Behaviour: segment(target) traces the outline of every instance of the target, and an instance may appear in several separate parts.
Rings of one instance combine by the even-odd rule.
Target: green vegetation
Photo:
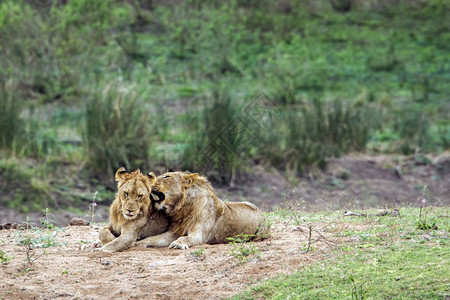
[[[95,95],[93,99],[87,101],[86,114],[86,131],[85,146],[88,156],[89,166],[95,173],[107,175],[111,179],[116,171],[121,165],[129,168],[148,165],[147,157],[149,146],[149,141],[151,137],[149,130],[149,118],[144,111],[143,103],[129,87],[122,86],[117,82],[115,86],[107,85],[104,90]]]
[[[62,229],[55,226],[50,218],[51,215],[49,209],[45,209],[44,214],[43,212],[44,217],[40,219],[41,225],[45,228],[34,228],[29,224],[28,220],[24,222],[23,226],[25,229],[25,231],[18,231],[17,235],[16,244],[23,246],[29,251],[36,248],[48,248],[53,246],[57,246],[60,244],[57,242],[58,234]]]
[[[450,41],[447,13],[450,9],[449,1],[355,1],[349,6],[348,1],[304,0],[271,1],[206,1],[196,0],[155,3],[148,1],[84,0],[54,1],[6,0],[0,3],[0,166],[0,177],[9,183],[8,193],[0,195],[0,204],[30,210],[41,210],[46,207],[88,206],[91,196],[77,196],[70,192],[79,181],[92,190],[107,190],[113,187],[113,173],[118,166],[145,170],[186,168],[207,174],[215,182],[229,184],[241,180],[254,164],[262,164],[288,171],[295,176],[315,166],[324,167],[327,158],[351,151],[389,152],[410,154],[419,149],[423,152],[440,152],[450,147],[449,67],[448,56]]]
[[[6,251],[2,250],[0,250],[0,261],[2,265],[4,265],[8,263],[11,259],[8,255]]]
[[[400,209],[400,217],[385,216],[379,217],[369,210],[368,217],[347,218],[346,221],[354,222],[356,226],[350,226],[344,231],[337,231],[338,235],[348,237],[355,241],[338,245],[327,253],[327,258],[308,266],[291,275],[285,275],[269,280],[232,299],[379,299],[445,299],[448,295],[450,284],[447,275],[450,271],[449,237],[450,227],[448,220],[448,209],[430,207],[429,216],[435,219],[439,230],[430,229],[425,231],[416,227],[420,212],[417,208]],[[321,213],[303,215],[305,223],[311,221],[327,222],[329,224],[338,224],[341,217],[339,212],[325,214]],[[286,218],[275,212],[274,218]]]
[[[201,247],[197,249],[192,252],[192,255],[196,257],[203,257],[204,255],[204,250],[206,250],[202,247]]]
[[[253,243],[249,241],[255,236],[253,235],[241,234],[232,238],[228,238],[228,241],[231,248],[230,253],[233,256],[239,261],[237,262],[243,263],[247,262],[252,259],[258,259],[261,252],[260,252],[259,248]]]
[[[28,218],[22,224],[19,231],[16,232],[16,244],[24,247],[26,255],[26,261],[22,271],[26,272],[30,271],[33,264],[38,258],[47,253],[44,249],[40,255],[37,255],[36,248],[47,248],[61,245],[57,242],[58,238],[58,234],[62,229],[54,226],[51,216],[50,210],[46,208],[40,221],[43,228],[32,227]]]
[[[248,299],[318,299],[322,298],[331,299],[406,299],[445,299],[448,283],[447,276],[449,269],[444,263],[449,263],[447,248],[440,246],[431,247],[427,245],[420,245],[412,248],[408,245],[377,250],[364,250],[352,249],[350,254],[345,254],[338,260],[326,261],[321,264],[316,264],[292,275],[284,276],[266,283],[254,289],[247,295],[241,298]]]
[[[48,202],[52,200],[49,196],[49,192],[51,189],[47,181],[39,178],[33,170],[21,167],[17,161],[15,160],[6,161],[0,160],[0,173],[2,177],[2,181],[0,181],[0,188],[2,192],[0,199],[5,199],[9,200],[5,204],[9,207],[25,213],[32,211],[39,211],[43,207],[54,206],[54,203]]]

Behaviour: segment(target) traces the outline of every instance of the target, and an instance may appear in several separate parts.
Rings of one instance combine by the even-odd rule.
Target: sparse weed
[[[41,224],[46,228],[42,229],[30,226],[28,216],[23,226],[25,229],[25,231],[18,231],[17,236],[16,243],[19,245],[25,246],[28,250],[32,250],[36,248],[46,248],[59,245],[57,241],[58,232],[62,229],[55,227],[55,226],[50,218],[50,213],[49,209],[45,209],[44,216],[41,220]]]
[[[349,279],[349,280],[351,284],[352,293],[351,291],[352,300],[362,300],[366,299],[366,292],[364,288],[364,282],[362,283],[358,283],[353,276],[350,276]]]
[[[230,254],[236,258],[241,264],[247,262],[251,259],[258,259],[261,253],[259,248],[254,244],[248,241],[254,238],[254,235],[241,234],[232,238],[228,238],[229,244],[231,247]]]
[[[205,249],[202,247],[200,247],[200,248],[193,251],[192,254],[193,255],[196,257],[203,257]]]
[[[264,219],[262,223],[259,227],[255,237],[255,240],[262,240],[267,239],[271,237],[271,230],[273,223],[273,221],[266,213]]]
[[[40,219],[41,225],[43,225],[47,230],[51,230],[55,228],[55,225],[54,225],[52,220],[50,219],[51,215],[49,208],[46,208],[43,213],[43,217]]]
[[[244,263],[247,262],[252,259],[259,259],[261,253],[258,247],[252,243],[243,244],[239,243],[235,243],[237,244],[232,244],[232,248],[230,252],[230,254],[236,258],[240,263]]]
[[[17,245],[24,246],[26,253],[26,264],[24,267],[24,271],[28,271],[33,264],[35,260],[36,260],[47,252],[43,251],[40,255],[36,256],[36,252],[34,250],[37,248],[47,248],[59,245],[57,242],[57,236],[59,229],[55,227],[50,218],[50,212],[48,208],[44,212],[44,216],[40,220],[42,225],[45,226],[45,229],[41,229],[30,226],[29,218],[26,219],[23,224],[24,231],[17,231],[16,241]]]
[[[437,230],[438,228],[436,224],[436,219],[434,218],[427,218],[429,212],[430,212],[431,208],[426,209],[425,206],[427,202],[427,198],[429,191],[428,192],[428,187],[425,185],[423,189],[423,197],[421,201],[421,205],[419,211],[419,219],[416,224],[417,228],[417,229],[426,230]]]
[[[0,261],[2,265],[4,265],[8,263],[11,259],[11,256],[10,258],[5,250],[0,250]]]
[[[240,234],[233,237],[227,238],[228,243],[232,244],[241,243],[245,243],[250,241],[256,236],[252,234]]]

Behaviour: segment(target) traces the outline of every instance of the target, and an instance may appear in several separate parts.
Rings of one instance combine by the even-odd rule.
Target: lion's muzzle
[[[133,219],[138,215],[138,211],[135,209],[131,209],[127,207],[123,207],[122,212],[125,218],[128,219]]]

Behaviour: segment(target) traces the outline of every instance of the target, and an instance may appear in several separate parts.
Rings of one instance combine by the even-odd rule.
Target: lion
[[[187,249],[191,246],[206,243],[212,244],[229,242],[231,238],[241,235],[249,237],[255,237],[263,226],[264,217],[261,211],[254,205],[248,202],[225,202],[218,198],[208,180],[197,173],[175,172],[169,172],[158,176],[152,190],[151,199],[157,209],[166,213],[170,217],[171,223],[168,231],[159,235],[149,237],[138,242],[138,246],[150,247],[154,246],[159,247],[169,246],[169,248]]]
[[[116,252],[124,250],[133,245],[137,240],[146,238],[150,236],[160,234],[168,230],[168,219],[166,214],[155,209],[150,200],[151,186],[156,182],[156,177],[152,172],[147,175],[143,175],[139,169],[131,173],[127,173],[124,167],[117,169],[115,178],[118,183],[118,190],[117,195],[110,208],[110,219],[109,224],[101,229],[99,233],[99,239],[103,245],[102,250],[106,252]]]

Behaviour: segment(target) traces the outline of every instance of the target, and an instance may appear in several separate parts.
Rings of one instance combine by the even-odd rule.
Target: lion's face
[[[154,203],[156,208],[170,214],[173,212],[177,205],[183,198],[185,194],[186,189],[190,187],[194,183],[196,178],[198,178],[198,174],[196,173],[168,172],[157,177],[155,184],[152,189],[151,198]]]
[[[118,182],[118,198],[120,202],[121,211],[125,219],[132,220],[136,218],[141,214],[147,212],[150,205],[150,200],[151,186],[156,180],[155,176],[151,173],[147,175],[144,175],[138,170],[131,173],[126,173],[125,168],[120,168],[116,174],[116,179]]]

